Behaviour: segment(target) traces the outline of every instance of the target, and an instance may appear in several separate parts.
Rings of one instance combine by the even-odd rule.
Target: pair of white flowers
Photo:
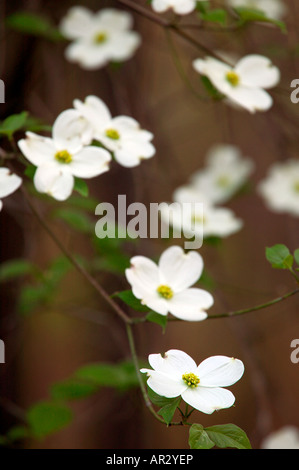
[[[201,275],[203,268],[203,260],[199,253],[192,251],[185,253],[180,246],[173,246],[164,251],[161,256],[158,265],[151,260],[143,256],[136,256],[131,259],[131,267],[126,270],[126,277],[132,288],[133,293],[140,301],[163,316],[170,312],[176,317],[183,320],[194,321],[204,320],[207,316],[205,310],[213,306],[213,297],[207,292],[201,289],[191,287]],[[240,360],[220,355],[211,357],[197,365],[193,359],[183,351],[173,349],[163,355],[159,354],[150,354],[148,360],[152,369],[142,368],[140,372],[148,374],[147,384],[156,394],[168,398],[175,398],[180,396],[187,404],[204,413],[210,414],[217,410],[231,407],[235,401],[234,395],[224,387],[232,385],[240,379],[244,372],[244,363]]]
[[[281,0],[226,0],[226,5],[233,7],[242,7],[259,10],[266,14],[270,18],[277,19],[281,19],[286,12],[286,8]],[[153,9],[158,13],[163,13],[170,9],[172,9],[176,14],[181,15],[185,15],[190,13],[195,10],[197,1],[205,1],[203,0],[152,0],[151,4]]]
[[[116,161],[126,167],[133,167],[139,164],[141,160],[151,158],[155,153],[155,148],[152,144],[153,134],[140,128],[139,123],[131,117],[125,116],[112,117],[108,108],[102,100],[95,96],[88,96],[84,102],[74,100],[74,109],[66,110],[59,115],[55,121],[52,130],[52,137],[44,137],[28,131],[25,139],[21,139],[18,143],[20,149],[26,158],[37,167],[34,177],[34,183],[37,191],[48,194],[60,201],[66,200],[72,193],[76,177],[81,178],[92,178],[100,175],[108,171],[112,153]],[[98,141],[104,148],[92,144],[94,140]]]
[[[242,228],[243,223],[230,208],[218,206],[229,201],[245,183],[252,172],[254,167],[253,162],[248,158],[243,157],[239,148],[235,146],[226,144],[220,144],[212,147],[208,153],[206,159],[206,166],[192,175],[189,183],[176,189],[173,195],[173,200],[179,204],[190,203],[192,208],[190,221],[190,212],[180,210],[180,205],[165,205],[162,209],[161,214],[162,220],[171,220],[173,227],[177,229],[183,229],[185,234],[191,236],[193,232],[187,233],[191,228],[198,234],[202,230],[204,238],[211,237],[225,237],[234,234]],[[199,205],[195,205],[195,203],[203,203],[203,210]]]

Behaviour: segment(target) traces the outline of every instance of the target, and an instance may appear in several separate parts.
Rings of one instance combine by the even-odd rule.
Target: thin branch
[[[223,62],[225,60],[212,50],[200,42],[184,30],[178,25],[172,22],[170,22],[162,17],[158,16],[149,10],[137,4],[132,0],[116,0],[120,3],[126,6],[132,10],[163,28],[171,30],[176,34],[200,50],[204,53],[217,59]]]
[[[125,323],[130,323],[131,319],[113,299],[109,295],[97,281],[90,274],[74,257],[68,249],[64,246],[51,229],[45,220],[36,208],[30,199],[23,185],[21,188],[25,199],[32,213],[33,213],[40,224],[50,237],[56,245],[76,269],[85,279],[89,283],[114,311]]]

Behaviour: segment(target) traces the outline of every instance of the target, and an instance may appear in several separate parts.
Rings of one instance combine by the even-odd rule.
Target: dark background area
[[[130,170],[114,164],[109,172],[90,182],[91,195],[99,201],[116,203],[118,194],[126,194],[128,203],[135,201],[146,203],[169,201],[174,189],[185,182],[192,173],[203,166],[207,150],[215,143],[231,143],[239,146],[244,154],[254,160],[256,169],[252,178],[251,191],[228,204],[245,222],[245,228],[216,246],[204,244],[201,250],[207,270],[217,283],[213,314],[260,304],[294,289],[294,281],[288,273],[273,270],[265,258],[265,247],[284,242],[292,251],[299,246],[298,218],[270,213],[254,189],[273,162],[298,157],[298,108],[290,99],[290,82],[299,77],[297,28],[299,16],[297,1],[288,1],[289,13],[285,20],[289,31],[287,35],[272,27],[253,25],[242,32],[231,34],[192,31],[209,48],[238,54],[259,53],[268,55],[283,72],[279,88],[272,93],[275,104],[269,112],[252,115],[209,100],[201,102],[181,78],[172,57],[164,30],[141,16],[134,15],[134,27],[142,36],[142,45],[133,58],[117,69],[110,66],[94,71],[85,71],[64,59],[65,42],[57,43],[20,34],[4,26],[4,19],[14,12],[24,10],[45,15],[57,25],[75,1],[0,1],[1,23],[0,76],[6,84],[6,103],[0,105],[1,118],[26,110],[51,125],[60,112],[72,106],[73,99],[93,94],[104,100],[114,116],[124,114],[133,117],[154,134],[157,152],[154,158]],[[245,430],[255,447],[259,447],[262,438],[272,430],[291,424],[299,426],[298,398],[299,394],[298,365],[290,362],[291,340],[299,337],[298,298],[294,297],[273,307],[237,318],[195,323],[169,323],[164,335],[158,324],[136,326],[138,356],[145,361],[149,353],[162,352],[172,348],[184,350],[198,362],[210,356],[219,354],[238,357],[245,363],[245,376],[231,388],[236,397],[236,406],[209,416],[198,413],[197,421],[206,426],[231,422]],[[22,417],[22,410],[39,400],[46,399],[50,385],[69,376],[79,366],[92,361],[116,362],[130,356],[123,324],[93,294],[77,273],[71,273],[63,283],[59,292],[62,307],[45,307],[33,315],[22,318],[14,312],[19,284],[1,285],[1,336],[6,346],[6,364],[0,366],[1,394],[0,432],[4,432]],[[69,427],[43,441],[32,444],[35,448],[188,448],[187,429],[178,427],[166,428],[154,420],[145,407],[138,389],[122,395],[109,389],[74,405],[75,419]],[[1,261],[23,256],[45,267],[58,252],[56,247],[32,218],[19,192],[5,200],[5,207],[1,214]],[[199,51],[183,40],[174,37],[177,52],[194,88],[202,92],[199,78],[192,68],[192,60],[200,56]],[[88,242],[53,221],[54,229],[69,248],[86,255],[90,254]],[[164,248],[165,241],[145,239],[130,251],[157,258]],[[98,277],[109,293],[128,288],[124,276],[99,273]],[[89,314],[97,313],[98,325],[67,314],[64,305],[83,306]],[[94,11],[109,6],[124,9],[117,1],[90,1],[83,4]]]

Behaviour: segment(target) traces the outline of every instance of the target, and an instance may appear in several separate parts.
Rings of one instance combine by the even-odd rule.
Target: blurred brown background
[[[97,95],[107,103],[113,115],[126,114],[132,116],[155,135],[156,157],[131,170],[114,164],[110,172],[90,182],[91,193],[99,201],[116,202],[118,194],[127,194],[127,201],[153,202],[168,201],[177,186],[186,182],[191,173],[203,166],[206,152],[212,144],[226,142],[239,145],[244,154],[252,158],[256,165],[251,192],[236,199],[229,204],[245,222],[245,228],[216,246],[204,245],[201,250],[207,270],[217,282],[216,301],[211,313],[218,313],[259,304],[295,289],[294,281],[287,273],[273,270],[265,259],[265,247],[284,242],[292,250],[299,247],[299,220],[292,217],[270,213],[256,193],[255,186],[272,162],[298,156],[298,106],[290,102],[290,81],[299,77],[298,54],[299,39],[296,31],[299,18],[297,1],[289,1],[289,14],[286,19],[290,34],[284,35],[276,28],[253,24],[243,32],[232,34],[191,31],[210,48],[239,54],[262,53],[272,58],[283,72],[279,90],[272,91],[275,103],[270,112],[253,115],[235,110],[220,103],[199,100],[178,74],[164,30],[138,15],[134,15],[134,28],[142,34],[143,42],[133,59],[116,69],[111,66],[88,73],[64,59],[65,43],[54,43],[17,33],[4,27],[4,18],[11,13],[22,10],[44,14],[57,24],[70,7],[78,3],[71,1],[1,1],[0,15],[2,22],[0,62],[0,75],[6,85],[6,103],[0,106],[1,118],[25,110],[51,124],[62,110],[71,107],[74,98],[84,99],[88,94]],[[209,416],[196,413],[196,421],[204,425],[234,423],[245,430],[256,448],[268,432],[288,424],[299,426],[299,365],[290,362],[291,340],[299,337],[299,298],[294,297],[277,306],[233,319],[216,320],[199,323],[169,323],[165,335],[158,325],[139,325],[135,329],[139,357],[145,360],[150,353],[166,351],[171,348],[183,349],[198,362],[210,356],[219,354],[238,357],[245,363],[246,372],[241,381],[231,388],[236,397],[236,407]],[[130,356],[126,333],[122,323],[97,298],[77,273],[72,273],[63,284],[60,294],[61,304],[67,304],[97,316],[98,325],[67,314],[62,307],[45,308],[31,316],[20,318],[14,309],[18,285],[1,288],[1,337],[6,343],[6,364],[0,366],[2,406],[0,428],[2,433],[15,422],[19,411],[48,396],[49,385],[68,376],[81,365],[95,361],[116,362]],[[75,419],[70,426],[42,442],[31,444],[35,448],[188,448],[188,430],[180,427],[166,428],[155,420],[145,408],[139,390],[120,396],[108,389],[74,405]],[[45,266],[59,251],[27,211],[20,193],[6,200],[1,216],[1,261],[23,256]],[[199,51],[184,41],[174,37],[176,49],[193,87],[202,93],[199,77],[192,69],[192,60],[200,56]],[[82,238],[54,223],[54,228],[67,246],[77,252],[88,255],[90,250]],[[162,241],[141,240],[134,250],[141,254],[158,257],[166,244]],[[109,293],[129,288],[123,276],[98,274]],[[123,7],[116,1],[89,0],[83,3],[94,11],[106,6]]]

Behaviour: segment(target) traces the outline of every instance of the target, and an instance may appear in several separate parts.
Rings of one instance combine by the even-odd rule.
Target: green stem
[[[155,14],[151,11],[137,4],[131,0],[118,0],[118,2],[124,5],[133,10],[137,13],[158,25],[166,29],[172,30],[175,34],[179,36],[194,46],[202,52],[219,60],[222,62],[226,61],[216,53],[190,35],[174,22],[170,22],[162,17]]]
[[[125,323],[130,323],[131,319],[113,299],[109,295],[102,287],[78,261],[74,257],[68,249],[64,246],[51,229],[45,220],[40,214],[32,202],[25,189],[23,184],[21,188],[25,199],[32,213],[33,213],[40,224],[60,250],[66,257],[76,269],[85,279],[97,292],[115,312]]]
[[[140,370],[137,356],[136,351],[134,338],[132,328],[130,324],[126,322],[126,328],[131,354],[135,368],[140,387],[145,404],[148,409],[153,415],[157,420],[164,424],[166,424],[164,420],[157,414],[153,407],[151,402],[148,397],[146,389]]]

